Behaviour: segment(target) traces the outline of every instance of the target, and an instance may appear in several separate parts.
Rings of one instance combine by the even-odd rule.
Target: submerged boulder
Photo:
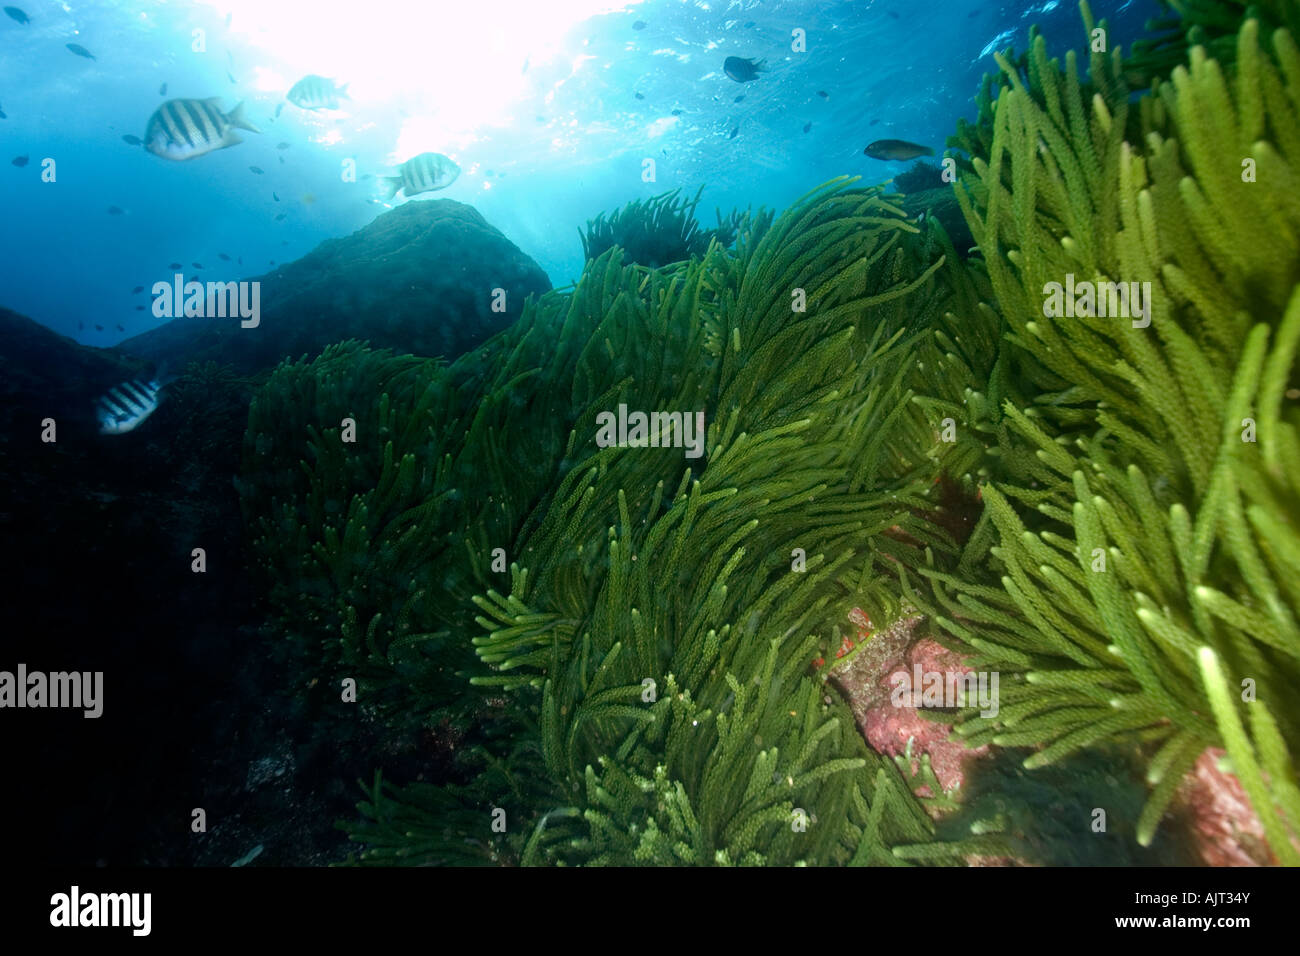
[[[407,203],[380,216],[350,237],[325,241],[305,257],[248,281],[258,281],[258,325],[243,328],[239,316],[179,318],[121,343],[117,348],[130,355],[177,367],[191,361],[213,361],[247,374],[268,370],[284,358],[315,354],[329,344],[353,338],[417,355],[453,359],[517,320],[527,297],[552,288],[543,270],[469,205],[444,199]],[[504,290],[504,312],[492,311],[496,289]]]

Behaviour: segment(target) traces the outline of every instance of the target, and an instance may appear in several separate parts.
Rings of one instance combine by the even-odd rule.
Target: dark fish
[[[639,92],[634,94],[635,98],[638,100],[644,100],[645,96]]]
[[[6,6],[3,11],[15,21],[21,24],[25,24],[30,22],[30,18],[22,9],[11,6]]]
[[[284,150],[290,148],[291,144],[287,142],[282,142],[277,145],[276,149],[280,150]]]
[[[973,10],[968,14],[967,18],[972,19],[979,15],[982,11],[978,8]]]
[[[279,202],[280,200],[277,193],[273,192],[273,199],[275,202]]]
[[[122,136],[123,141],[132,146],[142,146],[143,142],[140,138],[131,134],[126,134]]]
[[[76,55],[93,60],[97,58],[83,47],[77,44],[66,44],[66,48]]]
[[[684,111],[680,109],[675,109],[671,111],[671,116],[677,116],[682,115]]]
[[[138,305],[134,307],[136,311],[144,311],[145,307],[142,305]]]
[[[817,91],[817,95],[824,99],[829,99],[829,93],[823,90]]]
[[[751,28],[755,26],[755,21],[746,21],[743,25],[744,28]]]
[[[165,96],[167,91],[167,83],[165,82],[160,85],[158,96]]]
[[[182,264],[178,262],[169,263],[169,268],[173,270],[182,269]]]
[[[249,168],[251,172],[261,175],[265,172],[260,167],[254,166],[250,166]]]
[[[737,125],[731,132],[728,137],[728,139],[735,139],[739,132],[739,128]]]
[[[191,266],[197,270],[201,270],[204,268],[202,264],[197,262],[192,262]]]
[[[285,213],[280,213],[275,217],[275,221],[281,221],[285,219],[287,214]]]
[[[155,380],[144,382],[135,380],[114,387],[96,401],[96,410],[101,434],[123,434],[134,429],[158,408],[161,385]]]
[[[78,330],[84,330],[84,322],[79,321],[78,324]]]
[[[227,262],[232,260],[227,254],[222,253],[218,253],[219,260],[220,259]]]
[[[812,125],[810,121],[809,123],[805,124],[803,128],[803,132],[806,133],[810,132]]]
[[[740,94],[734,98],[733,102],[738,103],[742,102],[745,98],[745,94]]]
[[[1,108],[0,111],[0,119],[7,119],[7,116]]]
[[[283,108],[284,103],[279,103],[275,111],[274,116],[276,118],[278,118]]]
[[[27,165],[29,161],[29,155],[23,155],[14,158],[11,162],[15,167],[23,167]]]
[[[137,286],[132,289],[132,294],[138,294],[144,290],[144,286]]]
[[[95,326],[94,324],[94,329],[101,332],[104,331],[103,326],[96,324]]]
[[[227,75],[229,80],[232,85],[238,83],[231,73],[227,70]]]
[[[242,138],[235,132],[235,128],[261,132],[243,116],[243,103],[238,104],[229,114],[223,113],[219,107],[220,98],[204,99],[172,99],[160,106],[150,118],[145,137],[146,149],[161,158],[178,161],[190,160],[214,151],[242,143]]]
[[[240,265],[242,265],[242,257],[240,257],[237,259],[237,263]]]
[[[278,157],[280,164],[284,164],[286,162],[285,161],[282,155]]]
[[[108,214],[113,215],[119,215],[123,214],[124,210],[114,205],[107,208]]]
[[[632,30],[643,30],[647,26],[646,22],[641,20],[636,20],[632,25]]]
[[[276,260],[272,260],[269,260],[269,264],[273,266],[274,265],[276,264]]]
[[[873,126],[877,125],[880,121],[878,118],[877,119],[873,119],[869,124],[869,126]]]
[[[872,158],[884,160],[904,161],[913,159],[923,156],[934,156],[933,150],[927,147],[901,140],[886,139],[874,142],[864,148],[864,154]]]
[[[124,327],[120,324],[116,324],[115,329],[120,332],[125,332]]]
[[[888,14],[889,17],[896,20],[901,18],[897,12],[891,11]]]
[[[728,77],[738,82],[745,82],[757,79],[760,73],[766,70],[764,62],[755,60],[731,56],[726,58],[723,65],[724,71]]]

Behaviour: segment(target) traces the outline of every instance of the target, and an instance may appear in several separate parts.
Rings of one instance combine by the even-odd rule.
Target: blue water
[[[758,0],[464,0],[456,4],[393,0],[343,4],[279,0],[63,3],[19,0],[29,24],[0,19],[0,183],[0,304],[89,345],[108,346],[159,324],[131,288],[171,278],[171,261],[208,280],[252,277],[362,227],[386,209],[374,177],[343,182],[343,163],[353,159],[359,176],[391,174],[398,163],[425,150],[448,154],[464,171],[449,188],[408,201],[448,198],[472,204],[562,286],[576,280],[584,266],[578,228],[599,212],[671,189],[705,187],[699,218],[712,226],[714,207],[784,207],[814,186],[842,173],[882,182],[907,167],[862,156],[865,144],[884,137],[916,141],[941,151],[959,117],[974,118],[973,96],[997,49],[1024,47],[1029,24],[1039,23],[1056,54],[1085,43],[1078,8],[1067,2],[860,0],[809,2]],[[244,143],[186,162],[169,162],[123,142],[125,133],[143,137],[150,115],[166,98],[217,96],[227,112],[241,99],[261,134],[244,133]],[[309,72],[351,84],[339,111],[307,112],[283,101],[289,86]],[[1092,11],[1112,22],[1111,42],[1125,45],[1158,10],[1154,0],[1095,0]],[[754,82],[739,84],[722,73],[722,62],[730,55],[766,60],[769,70]],[[795,29],[806,34],[806,52],[791,51]],[[642,181],[646,158],[655,159],[655,182]],[[72,54],[68,42],[87,48],[95,61]]]

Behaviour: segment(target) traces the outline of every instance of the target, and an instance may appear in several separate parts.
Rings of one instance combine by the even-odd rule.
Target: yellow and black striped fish
[[[235,132],[236,128],[261,133],[243,115],[243,103],[238,104],[228,115],[219,109],[220,98],[169,100],[155,111],[148,124],[145,139],[145,147],[149,152],[166,159],[180,161],[192,159],[242,142],[242,138]]]
[[[407,161],[399,167],[400,175],[396,177],[381,177],[387,185],[389,200],[400,190],[408,198],[416,194],[445,188],[454,182],[461,170],[455,162],[442,154],[425,152]]]

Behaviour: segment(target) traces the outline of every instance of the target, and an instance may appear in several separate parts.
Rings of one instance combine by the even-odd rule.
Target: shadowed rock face
[[[109,350],[86,346],[0,307],[0,539],[0,606],[26,611],[12,622],[18,648],[0,667],[104,671],[104,719],[55,722],[39,710],[8,714],[10,757],[23,771],[17,804],[41,807],[58,828],[33,827],[9,840],[15,857],[81,865],[230,863],[258,843],[287,848],[286,860],[321,863],[346,853],[346,840],[331,825],[356,802],[351,792],[330,782],[369,774],[368,760],[339,773],[336,746],[320,747],[283,692],[288,678],[259,632],[260,616],[245,571],[239,502],[232,482],[254,384],[284,357],[316,353],[330,343],[356,336],[404,352],[453,358],[516,320],[528,295],[550,289],[544,272],[468,205],[442,200],[412,202],[383,215],[352,236],[323,243],[312,253],[261,278],[261,326],[244,330],[236,317],[179,319]],[[92,403],[110,386],[151,374],[162,364],[178,379],[166,387],[159,409],[135,431],[119,436],[99,436]],[[191,804],[196,792],[216,805],[240,807],[243,823],[215,827],[207,841],[191,840],[169,808]],[[506,290],[506,312],[491,312],[493,288]],[[57,442],[41,441],[45,419],[56,422]],[[274,788],[250,768],[273,765]],[[191,567],[195,547],[207,555],[203,574]]]
[[[400,352],[451,359],[471,349],[519,318],[527,295],[539,295],[552,287],[543,270],[470,206],[447,199],[412,201],[384,214],[351,236],[324,242],[306,256],[253,280],[260,282],[260,325],[242,329],[239,318],[181,318],[121,343],[117,348],[128,355],[179,367],[190,361],[217,361],[245,375],[268,370],[283,359],[315,354],[328,344],[355,337]],[[492,312],[493,289],[505,289],[505,312]]]

